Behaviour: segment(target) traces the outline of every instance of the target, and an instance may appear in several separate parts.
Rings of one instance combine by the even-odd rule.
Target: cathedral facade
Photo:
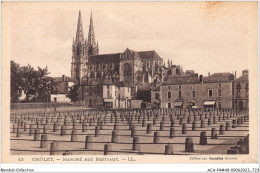
[[[104,82],[113,84],[122,83],[126,86],[136,85],[140,84],[158,82],[162,82],[163,78],[163,60],[154,50],[150,51],[135,51],[128,48],[124,51],[120,53],[108,54],[99,54],[99,49],[98,44],[95,39],[93,20],[91,14],[89,27],[88,38],[84,38],[82,22],[81,12],[79,11],[78,21],[76,35],[76,39],[73,38],[72,51],[71,78],[81,84],[89,85],[93,83],[93,81],[101,81],[104,85]]]

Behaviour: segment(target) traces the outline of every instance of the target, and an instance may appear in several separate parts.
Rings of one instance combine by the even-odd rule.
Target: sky
[[[87,37],[91,10],[93,14],[93,20],[96,40],[98,41],[100,54],[115,53],[122,52],[127,48],[137,51],[155,50],[166,62],[169,58],[174,64],[182,66],[183,70],[194,70],[198,73],[204,75],[212,74],[216,72],[232,72],[236,71],[238,76],[241,75],[242,70],[248,69],[249,59],[256,56],[257,46],[257,2],[7,2],[2,5],[4,12],[3,17],[7,16],[2,26],[6,29],[6,42],[10,47],[8,57],[5,57],[23,65],[29,64],[36,68],[38,66],[43,67],[47,66],[51,76],[58,76],[65,75],[70,76],[70,72],[72,57],[72,41],[75,36],[79,10],[81,10],[84,34],[85,38]]]

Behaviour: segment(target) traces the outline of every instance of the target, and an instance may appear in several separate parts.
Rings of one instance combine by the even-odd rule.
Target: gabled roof
[[[95,62],[99,63],[101,62],[106,63],[119,62],[120,58],[120,53],[116,53],[114,54],[105,54],[97,55],[93,55],[89,57],[89,62],[91,63],[95,63]]]
[[[151,51],[141,51],[137,52],[140,56],[142,59],[152,59],[153,58],[162,60],[162,58],[153,50]]]
[[[151,90],[154,91],[160,91],[160,85],[158,86]]]
[[[138,52],[135,51],[128,48],[124,51],[124,54],[126,54],[130,53],[132,57],[134,54],[134,58],[141,59],[140,54],[139,56]]]

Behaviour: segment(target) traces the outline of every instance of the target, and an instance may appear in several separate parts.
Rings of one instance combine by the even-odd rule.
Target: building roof
[[[200,83],[200,79],[199,77],[191,76],[172,76],[174,77],[170,77],[161,85],[176,85],[191,84],[195,84]],[[230,73],[215,73],[212,75],[207,77],[203,77],[203,83],[217,83],[230,82],[234,79],[234,75]]]
[[[184,76],[186,77],[182,76],[183,77],[173,76],[175,77],[170,77],[166,80],[168,81],[163,82],[162,85],[176,85],[191,84],[195,84],[200,82],[200,79],[198,77]]]
[[[162,60],[162,58],[153,50],[151,51],[141,51],[137,52],[140,56],[142,59],[152,59],[153,58]]]
[[[206,83],[215,83],[228,82],[232,81],[234,79],[234,75],[228,72],[229,73],[213,73],[215,74],[208,76],[210,77],[204,77],[203,82]]]
[[[151,90],[152,89],[152,85],[148,83],[145,83],[137,85],[138,90]]]
[[[116,53],[114,54],[105,54],[97,55],[93,55],[89,57],[89,62],[92,63],[99,63],[101,62],[106,63],[119,62],[120,58],[120,53]]]
[[[160,91],[160,85],[158,86],[151,90],[156,91]]]
[[[235,82],[246,82],[247,84],[248,80],[248,74],[244,74],[246,75],[243,75],[238,78],[233,81]]]
[[[77,81],[73,81],[70,77],[65,76],[65,78],[63,81],[63,77],[50,77],[52,78],[53,82],[75,82]]]

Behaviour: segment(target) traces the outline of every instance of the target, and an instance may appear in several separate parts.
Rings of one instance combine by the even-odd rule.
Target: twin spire
[[[82,23],[81,11],[79,10],[78,22],[77,27],[76,38],[76,42],[78,42],[83,43],[84,41],[84,35]],[[94,31],[94,28],[92,16],[92,12],[91,11],[90,23],[89,27],[88,40],[88,44],[94,47],[95,46],[96,46]]]
[[[92,12],[91,11],[90,23],[89,27],[88,40],[88,44],[91,45],[95,45],[96,42],[95,41],[94,28],[92,16]]]

